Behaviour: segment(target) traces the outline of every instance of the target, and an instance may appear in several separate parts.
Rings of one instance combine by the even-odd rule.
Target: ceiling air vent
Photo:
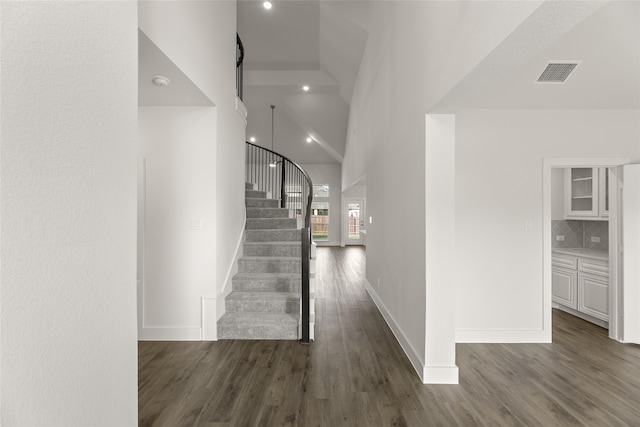
[[[569,76],[579,63],[581,61],[550,61],[542,73],[537,80],[538,83],[564,83]]]

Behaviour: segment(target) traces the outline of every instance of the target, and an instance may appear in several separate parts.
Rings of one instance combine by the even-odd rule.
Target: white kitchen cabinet
[[[599,177],[598,181],[599,191],[598,201],[599,205],[599,216],[602,218],[608,218],[609,216],[609,168],[599,168]]]
[[[608,220],[608,168],[567,168],[565,171],[565,219],[571,219],[604,220]]]
[[[573,309],[577,309],[577,271],[573,271],[562,268],[554,267],[552,270],[552,300],[557,303]]]
[[[560,253],[554,251],[552,255],[552,298],[553,302],[587,320],[593,321],[593,318],[608,322],[609,318],[609,271],[608,260],[581,255],[589,252],[589,250],[581,249],[567,249]]]
[[[609,321],[609,297],[608,299],[609,290],[608,277],[579,272],[577,277],[578,285],[578,303],[577,310],[589,315],[605,321]]]

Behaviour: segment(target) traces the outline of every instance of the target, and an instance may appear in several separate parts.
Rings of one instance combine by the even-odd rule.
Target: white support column
[[[426,282],[425,347],[425,355],[422,378],[423,383],[438,384],[458,384],[458,369],[455,363],[455,236],[455,115],[426,115],[425,152],[425,255]]]

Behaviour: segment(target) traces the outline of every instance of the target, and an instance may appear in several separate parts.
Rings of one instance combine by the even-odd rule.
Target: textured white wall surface
[[[543,236],[542,232],[543,198],[543,158],[618,157],[640,158],[640,112],[633,110],[468,110],[456,116],[456,258],[464,262],[464,268],[457,269],[456,292],[456,327],[462,340],[487,341],[536,340],[543,328]],[[525,220],[532,221],[532,231],[525,230]]]
[[[190,173],[190,180],[180,179],[178,190],[193,195],[193,188],[202,189],[201,198],[207,198],[215,207],[215,214],[206,213],[214,222],[207,222],[202,244],[209,248],[215,247],[215,251],[207,250],[211,262],[207,264],[201,259],[173,259],[173,271],[192,265],[190,275],[197,276],[199,290],[206,288],[208,297],[219,295],[223,290],[234,261],[235,251],[242,236],[244,224],[244,163],[246,123],[236,110],[235,77],[236,1],[144,1],[139,3],[139,27],[156,45],[215,105],[215,128],[206,130],[207,150],[205,157],[195,158],[195,152],[182,154],[193,159],[192,167],[201,170],[199,177]],[[171,324],[171,312],[177,313],[168,301],[156,301],[154,311],[158,313],[155,319],[165,319],[154,326],[169,326],[178,328],[193,324],[195,314],[182,314],[179,322]],[[166,285],[174,289],[169,291],[182,299],[190,297],[181,293],[181,284],[178,280],[169,284],[164,278]],[[186,330],[170,338],[193,339],[192,330]],[[166,141],[172,138],[177,150],[180,140],[178,135],[167,135]],[[147,276],[154,274],[160,278],[160,270],[153,272],[147,270]],[[174,250],[164,245],[165,254]],[[159,314],[166,308],[166,315]]]
[[[216,182],[215,168],[210,166],[216,162],[216,147],[212,142],[216,127],[216,107],[139,107],[139,155],[145,158],[145,225],[143,290],[141,339],[168,338],[180,338],[199,339],[201,326],[200,299],[202,295],[215,295],[216,249],[216,211],[215,198],[212,193]],[[194,227],[193,221],[201,221],[202,228]]]
[[[370,32],[350,106],[349,130],[342,173],[343,190],[365,176],[367,183],[367,216],[373,217],[373,224],[367,224],[367,279],[406,341],[405,351],[413,353],[418,363],[424,365],[426,356],[426,281],[425,262],[427,247],[425,224],[426,195],[425,190],[425,116],[433,105],[489,53],[538,6],[538,2],[371,2],[371,21]],[[410,219],[402,219],[400,213],[406,213]],[[449,342],[453,343],[453,333],[451,329]],[[447,356],[451,350],[442,349]]]
[[[5,426],[88,426],[132,426],[137,424],[137,363],[135,279],[136,275],[136,140],[137,82],[137,2],[4,2],[0,2],[2,31],[1,68],[2,93],[0,195],[1,245],[1,402],[0,423]]]

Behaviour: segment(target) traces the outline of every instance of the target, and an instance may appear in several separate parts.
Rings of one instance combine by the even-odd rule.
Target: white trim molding
[[[407,356],[414,369],[424,384],[458,384],[458,376],[459,372],[457,366],[426,366],[423,361],[423,357],[415,350],[408,340],[400,327],[378,296],[371,284],[365,278],[365,288],[371,297],[403,350]]]
[[[143,327],[138,338],[141,341],[201,341],[201,328],[197,327]]]
[[[516,330],[476,330],[458,329],[456,332],[456,343],[551,343],[550,338],[545,330],[541,329],[533,330],[524,330],[520,329]]]

